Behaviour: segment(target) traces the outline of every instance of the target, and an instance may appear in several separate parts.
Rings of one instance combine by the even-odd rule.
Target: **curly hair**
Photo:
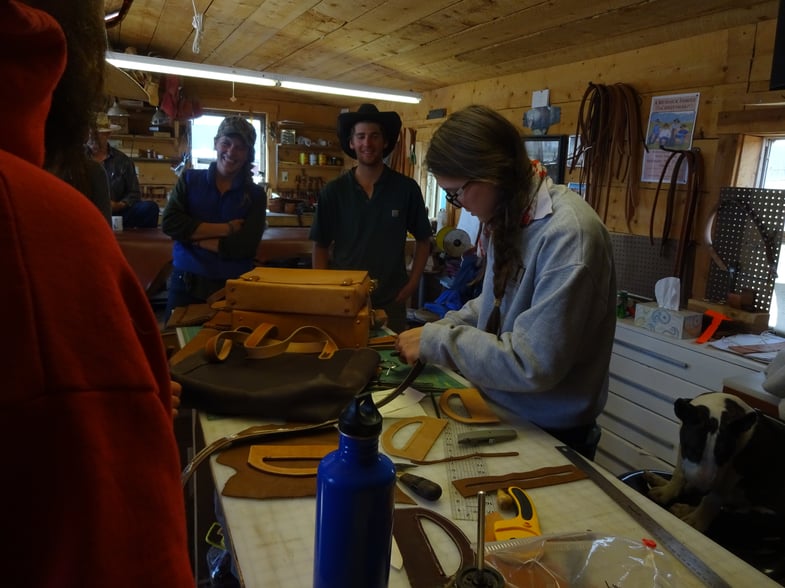
[[[521,257],[519,246],[522,214],[530,205],[530,189],[533,173],[522,139],[515,126],[493,109],[479,105],[472,105],[454,113],[435,131],[425,157],[426,166],[432,174],[487,181],[495,186],[498,197],[492,217],[487,221],[486,228],[490,230],[495,254],[493,269],[493,293],[495,300],[495,307],[485,327],[486,332],[498,333],[500,326],[500,304],[509,278],[517,272]]]
[[[102,107],[105,100],[103,93],[107,39],[103,17],[104,5],[103,0],[84,0],[74,3],[57,0],[24,0],[26,4],[50,14],[58,23],[65,34],[68,54],[65,70],[53,94],[52,103],[45,125],[45,169],[57,175],[84,193],[89,194],[90,186],[87,168],[88,164],[83,145],[94,122],[94,112]]]

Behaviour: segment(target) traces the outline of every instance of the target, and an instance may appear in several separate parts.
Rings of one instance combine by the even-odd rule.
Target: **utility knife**
[[[506,490],[512,499],[516,509],[516,514],[513,518],[497,520],[494,524],[495,541],[519,538],[527,538],[541,535],[538,517],[533,503],[528,494],[522,488],[515,486],[511,486]]]
[[[475,445],[485,443],[492,444],[517,438],[517,432],[513,429],[482,429],[459,433],[457,440],[459,444],[464,444]]]

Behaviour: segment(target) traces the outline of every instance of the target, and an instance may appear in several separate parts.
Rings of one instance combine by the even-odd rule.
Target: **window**
[[[215,153],[214,141],[218,128],[225,115],[205,114],[191,121],[191,148],[192,166],[196,169],[206,169],[211,162],[215,161]],[[256,118],[249,118],[257,133],[257,142],[255,147],[254,180],[258,184],[266,181],[266,156],[264,148],[266,144],[265,130],[266,126],[265,122],[266,118],[263,114]]]
[[[769,189],[785,189],[785,137],[775,137],[765,139],[762,148],[758,179],[756,183],[757,187]],[[781,313],[778,305],[785,305],[785,242],[780,247],[780,251],[773,295],[770,309],[769,326],[782,334],[785,329],[785,307]],[[783,313],[782,319],[778,316]]]

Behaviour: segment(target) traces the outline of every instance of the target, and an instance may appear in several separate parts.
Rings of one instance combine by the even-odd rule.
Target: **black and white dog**
[[[785,470],[779,460],[785,448],[785,424],[760,413],[735,396],[723,393],[706,393],[692,399],[677,399],[674,404],[675,414],[681,421],[679,459],[670,481],[649,471],[643,475],[650,487],[648,494],[655,502],[667,507],[686,522],[702,532],[706,531],[722,509],[763,512],[785,516]],[[699,496],[696,506],[681,501],[688,493]]]

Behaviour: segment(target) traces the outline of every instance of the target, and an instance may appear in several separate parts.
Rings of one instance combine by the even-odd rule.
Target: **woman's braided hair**
[[[496,188],[498,196],[494,213],[485,228],[489,230],[494,248],[493,285],[495,307],[485,327],[486,331],[498,334],[500,327],[500,304],[510,277],[518,271],[521,257],[519,238],[523,213],[530,205],[530,189],[533,173],[522,139],[515,126],[497,112],[485,106],[472,105],[451,115],[434,133],[425,158],[427,169],[435,175],[456,177],[491,182]]]

